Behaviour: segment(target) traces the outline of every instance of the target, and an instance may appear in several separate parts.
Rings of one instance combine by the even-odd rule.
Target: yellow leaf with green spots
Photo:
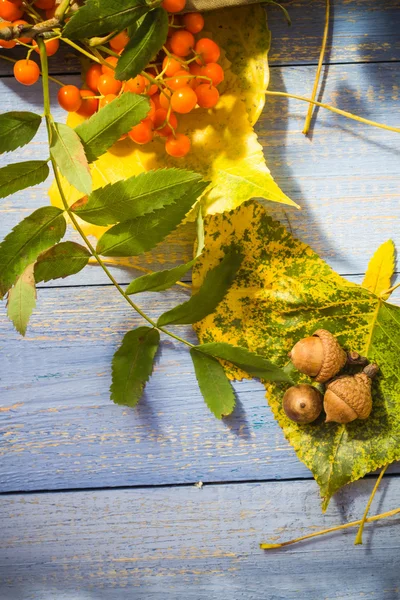
[[[192,142],[191,152],[185,157],[178,159],[168,156],[165,151],[165,140],[158,138],[146,146],[137,146],[129,138],[116,144],[92,165],[93,189],[98,187],[151,169],[177,167],[201,173],[211,184],[202,197],[205,213],[211,214],[235,208],[250,198],[257,197],[276,202],[296,206],[281,190],[274,180],[265,162],[262,147],[252,126],[258,118],[263,108],[269,79],[268,56],[270,37],[264,9],[259,4],[205,12],[205,29],[202,35],[211,37],[222,47],[220,62],[225,72],[225,79],[219,87],[221,98],[215,109],[209,110],[197,108],[187,115],[179,115],[179,132],[189,135]],[[65,183],[69,201],[73,203],[83,195]],[[70,113],[67,124],[75,128],[84,118]],[[60,199],[54,183],[50,191],[51,201],[60,206]],[[85,225],[85,232],[99,236],[105,229]]]
[[[286,388],[284,384],[266,383],[268,402],[286,437],[295,449],[298,456],[312,472],[321,489],[324,510],[332,495],[341,487],[384,465],[400,459],[400,365],[398,359],[400,348],[400,308],[387,303],[377,295],[361,286],[348,282],[331,269],[310,247],[296,239],[280,224],[269,217],[262,206],[255,202],[248,202],[232,212],[208,217],[205,221],[205,249],[194,270],[194,293],[198,289],[208,271],[220,261],[225,249],[235,242],[245,257],[233,285],[214,313],[194,326],[202,343],[224,342],[245,347],[282,367],[288,363],[288,353],[296,341],[322,328],[332,331],[345,349],[356,351],[378,364],[381,371],[373,386],[373,412],[366,421],[355,421],[346,425],[325,424],[323,415],[313,424],[299,425],[289,420],[282,409],[282,398]],[[231,378],[241,378],[246,375],[232,367],[226,367]],[[307,377],[290,373],[296,381],[310,381]]]
[[[395,268],[395,247],[393,241],[389,239],[378,248],[369,263],[367,271],[362,284],[363,287],[369,290],[377,295],[381,295],[389,289],[391,285],[391,280],[393,276]],[[383,294],[383,299],[387,299],[389,297],[390,293],[388,294]]]

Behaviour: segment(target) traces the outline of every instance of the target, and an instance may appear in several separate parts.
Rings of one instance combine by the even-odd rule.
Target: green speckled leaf
[[[287,362],[287,354],[295,342],[322,327],[331,331],[346,349],[358,351],[379,365],[382,373],[373,384],[373,412],[367,421],[355,421],[347,425],[325,424],[323,416],[313,424],[300,426],[289,420],[282,410],[282,398],[286,388],[284,384],[266,383],[268,401],[275,416],[298,456],[312,472],[321,489],[324,510],[332,495],[345,484],[363,477],[367,473],[400,458],[400,367],[398,359],[400,348],[400,308],[387,303],[370,291],[347,281],[334,272],[312,249],[295,238],[281,225],[270,218],[259,204],[250,201],[233,212],[207,217],[205,250],[194,270],[194,292],[202,282],[207,272],[219,262],[225,248],[233,243],[238,244],[245,257],[240,271],[231,288],[214,313],[194,326],[202,343],[223,342],[245,347],[283,367]],[[244,373],[233,368],[227,370],[231,377],[243,377]],[[307,381],[307,377],[290,374],[297,380]]]

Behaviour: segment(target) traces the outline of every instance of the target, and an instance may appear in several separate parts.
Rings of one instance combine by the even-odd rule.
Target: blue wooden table
[[[110,360],[126,329],[139,323],[95,266],[67,280],[40,286],[37,307],[25,340],[15,334],[2,305],[0,315],[0,600],[144,600],[149,598],[235,600],[272,599],[343,600],[400,598],[400,521],[383,522],[366,530],[363,546],[353,547],[354,530],[268,553],[259,550],[259,541],[280,541],[361,517],[374,482],[372,476],[349,486],[336,496],[325,515],[321,514],[318,487],[287,442],[268,409],[262,385],[252,380],[235,385],[239,401],[234,416],[220,423],[207,410],[197,388],[187,351],[165,339],[160,361],[137,411],[114,405],[109,400]],[[312,246],[332,267],[353,281],[361,282],[371,255],[378,245],[391,237],[400,248],[399,172],[400,136],[368,127],[319,110],[310,139],[301,134],[306,107],[295,100],[269,99],[257,127],[268,164],[282,189],[302,206],[302,212],[271,207],[271,213],[290,226],[294,234]],[[398,0],[335,0],[323,84],[323,101],[368,118],[396,126],[400,125],[400,9]],[[309,95],[312,88],[324,21],[324,0],[288,2],[294,26],[288,29],[279,10],[271,7],[267,13],[273,36],[270,89]],[[47,202],[48,183],[0,201],[0,239],[26,215]],[[1,62],[1,110],[41,110],[40,86],[22,89],[12,78],[9,64]],[[400,464],[394,464],[384,478],[373,507],[373,514],[400,506]],[[142,266],[157,268],[191,255],[189,239],[184,236],[142,260]],[[187,292],[179,289],[157,295],[143,294],[141,302],[152,316],[181,301]],[[52,59],[52,71],[66,82],[79,82],[80,63],[68,52]],[[45,131],[40,132],[32,145],[15,152],[15,160],[46,155]],[[121,268],[113,270],[119,282],[126,285],[133,273]],[[189,327],[184,337],[195,339]]]

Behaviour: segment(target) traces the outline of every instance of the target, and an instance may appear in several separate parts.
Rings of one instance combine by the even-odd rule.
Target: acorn
[[[322,383],[327,381],[332,378],[343,368],[347,361],[347,355],[340,345],[335,337],[328,330],[319,329],[311,336],[303,339],[296,343],[289,355],[293,364],[298,371],[314,378],[318,382]]]
[[[369,364],[362,372],[352,376],[347,375],[339,377],[331,382],[327,387],[324,398],[324,409],[326,413],[326,422],[334,422],[342,424],[349,423],[356,419],[364,420],[368,418],[372,409],[372,396],[371,392],[372,378],[378,373],[379,369],[376,364]]]
[[[291,387],[287,390],[283,398],[283,408],[288,418],[297,423],[304,424],[310,423],[316,420],[322,411],[323,403],[322,394],[313,386],[305,384],[301,384]]]

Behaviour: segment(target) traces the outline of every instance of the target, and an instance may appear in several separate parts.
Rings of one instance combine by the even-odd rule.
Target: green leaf
[[[50,148],[50,152],[52,157],[63,176],[68,180],[68,182],[78,190],[86,194],[90,194],[92,187],[92,180],[87,160],[83,146],[79,137],[75,131],[70,127],[66,125],[58,123],[54,123],[51,130],[52,136]]]
[[[200,390],[207,405],[213,414],[219,419],[232,413],[235,406],[235,394],[222,366],[217,360],[192,348],[190,352]]]
[[[253,377],[265,380],[282,382],[293,383],[292,379],[289,376],[284,370],[265,358],[244,348],[236,346],[223,342],[213,342],[196,346],[197,350],[211,356],[228,361],[249,375]]]
[[[161,315],[157,321],[157,325],[162,326],[173,323],[178,324],[187,324],[197,322],[214,311],[225,295],[230,287],[241,265],[243,257],[235,246],[231,246],[227,251],[224,257],[218,265],[208,273],[202,285],[196,294],[191,297],[187,302],[177,306]]]
[[[148,214],[116,225],[107,231],[100,239],[97,245],[97,253],[107,256],[136,256],[153,248],[178,226],[192,207],[207,186],[208,182],[197,182],[188,193],[171,205]]]
[[[49,169],[46,161],[25,161],[27,162],[22,162],[10,164],[0,169],[0,199],[19,191],[38,184],[45,181],[49,174]]]
[[[133,126],[137,124],[146,117],[150,108],[149,98],[129,92],[125,92],[82,123],[76,127],[75,132],[79,136],[83,143],[88,161],[92,162],[107,151],[107,149],[123,135],[131,130]]]
[[[0,153],[12,151],[29,143],[35,135],[41,123],[41,116],[31,112],[11,111],[0,115]]]
[[[295,449],[298,456],[312,472],[321,489],[325,509],[332,495],[344,485],[362,477],[367,473],[400,458],[400,364],[398,359],[400,346],[400,307],[388,304],[369,290],[347,281],[332,270],[310,247],[296,239],[279,223],[271,219],[259,204],[251,201],[234,211],[206,219],[206,242],[205,249],[194,270],[193,279],[196,286],[200,286],[209,270],[217,264],[227,244],[238,244],[245,258],[233,285],[214,313],[195,326],[201,343],[224,342],[243,347],[264,356],[282,368],[288,363],[288,353],[296,342],[322,328],[332,332],[346,351],[355,351],[377,363],[381,372],[372,386],[373,410],[368,420],[357,420],[345,425],[331,423],[325,424],[322,418],[308,425],[299,425],[288,419],[282,408],[282,399],[286,388],[283,384],[266,383],[268,402],[286,437]],[[243,377],[243,372],[228,366],[228,374],[233,377]],[[293,372],[291,377],[297,382],[311,382],[308,378]]]
[[[35,283],[33,275],[33,264],[30,264],[17,280],[13,288],[8,292],[7,307],[7,313],[15,328],[24,337],[30,317],[36,305],[36,292]]]
[[[49,206],[40,208],[22,221],[6,237],[0,245],[0,295],[3,296],[10,288],[28,265],[34,262],[40,253],[56,243],[64,236],[66,228],[66,222],[61,209],[54,207]]]
[[[152,374],[154,358],[158,348],[160,339],[160,334],[156,329],[147,327],[141,327],[129,332],[124,336],[122,344],[115,354],[112,363],[112,372],[111,399],[117,404],[133,407],[138,403],[141,397],[146,383]]]
[[[72,39],[79,39],[96,36],[102,34],[107,34],[114,30],[120,31],[130,24],[134,22],[151,9],[151,6],[143,0],[88,0],[74,15],[66,25],[63,31],[63,36]]]
[[[89,197],[87,203],[75,210],[76,214],[85,221],[98,225],[105,226],[132,219],[162,208],[174,202],[187,193],[202,179],[201,175],[189,171],[171,168],[142,173],[95,190]]]
[[[79,244],[71,241],[67,241],[58,244],[50,248],[39,256],[34,268],[34,274],[36,283],[67,277],[77,273],[83,269],[87,264],[91,255],[87,249]]]
[[[36,294],[35,281],[33,275],[33,265],[31,263],[17,280],[14,286],[8,293],[7,312],[9,318],[18,332],[24,337],[31,314],[36,305]]]
[[[126,80],[139,74],[158,53],[166,41],[169,27],[167,11],[160,7],[150,12],[146,15],[131,39],[125,48],[118,62],[115,73],[116,80]]]

